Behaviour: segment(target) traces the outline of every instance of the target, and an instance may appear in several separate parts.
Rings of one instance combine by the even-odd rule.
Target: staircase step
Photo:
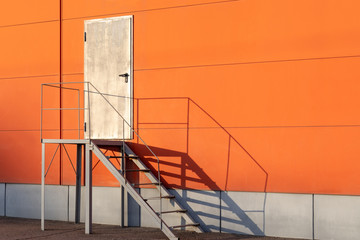
[[[181,206],[181,205],[176,199],[165,187],[163,183],[160,184],[162,185],[155,185],[161,192],[164,196],[160,197],[161,196],[155,197],[148,197],[148,199],[146,199],[142,198],[143,201],[148,203],[148,201],[152,199],[156,199],[161,200],[159,199],[165,198],[171,199],[171,203],[172,203],[174,208],[172,209],[187,209]],[[190,215],[188,210],[187,212],[183,213],[182,216],[187,224],[188,225],[178,226],[174,226],[174,228],[179,228],[189,226],[187,227],[191,227],[194,231],[201,233],[203,231],[199,223],[196,223],[192,217]],[[136,165],[139,169],[147,169],[148,167],[142,162],[141,158],[135,158],[131,159]],[[149,182],[153,182],[157,183],[160,179],[152,173],[151,169],[150,172],[146,172],[144,173],[148,178],[151,181]],[[129,156],[137,156],[127,144],[125,142],[124,146],[124,150],[126,155]],[[151,162],[152,157],[146,160]],[[173,228],[167,228],[171,231]],[[165,224],[165,228],[169,226]],[[159,216],[158,214],[154,212],[157,216]],[[162,211],[162,209],[160,210],[158,211]],[[157,162],[156,160],[153,161]]]
[[[156,182],[157,183],[140,183],[132,184],[133,186],[146,185],[161,185],[161,182],[160,184]]]
[[[138,171],[143,172],[148,172],[151,170],[149,169],[126,169],[125,172],[140,172]]]
[[[156,196],[158,197],[153,197],[145,198],[144,201],[152,200],[156,200],[160,199],[160,196]],[[161,196],[161,198],[170,199],[172,199],[176,197],[173,195],[167,195],[165,196]]]
[[[186,224],[182,225],[170,226],[170,228],[174,228],[173,229],[175,228],[188,227],[197,227],[201,225],[198,223],[194,223],[192,224]]]
[[[182,216],[185,222],[190,223],[194,223],[194,221],[188,213],[184,211],[185,209],[177,202],[175,197],[170,194],[170,193],[158,179],[153,174],[150,169],[150,171],[144,174],[149,178],[150,182],[146,183],[130,184],[123,173],[117,169],[110,159],[106,157],[96,144],[94,144],[91,150],[99,159],[104,165],[113,175],[126,190],[141,207],[141,208],[146,210],[154,219],[158,223],[165,223],[160,225],[163,232],[169,239],[179,239],[173,234],[172,230],[176,228],[187,227],[194,227],[193,231],[194,230],[198,232],[203,232],[198,223],[194,224],[189,224],[174,226],[170,228],[162,218],[154,210],[146,201],[151,199],[155,199],[157,198],[151,197],[148,199],[143,199],[141,195],[137,192],[134,186],[149,185],[155,186],[165,195],[160,198],[159,195],[158,199],[164,198],[174,198],[172,202],[174,206],[174,209],[181,209],[176,211],[164,211],[161,213],[180,212],[185,212]],[[126,157],[132,159],[139,169],[149,169],[132,151],[125,143],[122,143],[125,149]],[[92,140],[91,143],[95,143]],[[134,169],[128,169],[131,170],[136,170]]]
[[[136,160],[140,158],[137,156],[125,156],[125,158],[136,159]],[[110,159],[111,158],[122,158],[122,156],[106,156],[106,158]]]
[[[157,214],[161,214],[176,213],[184,213],[188,211],[185,209],[178,209],[176,210],[171,210],[167,211],[157,212]]]

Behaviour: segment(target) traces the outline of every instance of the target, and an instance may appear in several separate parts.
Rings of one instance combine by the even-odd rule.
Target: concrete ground
[[[149,228],[144,228],[132,227],[122,228],[118,226],[93,224],[93,234],[88,235],[84,234],[84,224],[76,224],[68,222],[54,221],[45,221],[45,231],[40,231],[40,220],[16,218],[4,217],[0,217],[0,240],[10,240],[41,239],[49,239],[53,240],[64,239],[68,240],[77,239],[135,239],[167,239],[163,233],[159,229]],[[221,233],[205,233],[201,234],[185,231],[176,231],[177,236],[181,239],[191,240],[192,239],[231,239],[254,240],[291,240],[290,238],[259,237]]]

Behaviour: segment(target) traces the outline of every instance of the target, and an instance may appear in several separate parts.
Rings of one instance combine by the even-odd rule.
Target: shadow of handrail
[[[204,196],[207,200],[205,201],[201,198],[192,198],[188,196],[186,190],[171,190],[171,192],[189,212],[196,222],[200,223],[201,227],[206,231],[218,231],[235,233],[240,234],[249,234],[235,229],[228,229],[219,226],[206,224],[201,218],[202,217],[217,219],[220,217],[222,222],[227,222],[233,224],[241,225],[249,229],[252,234],[261,236],[264,235],[264,231],[250,218],[244,210],[240,208],[238,204],[225,192],[216,193],[211,191],[193,190],[197,193]],[[174,156],[181,157],[182,164],[177,166],[180,168],[185,166],[195,172],[199,179],[211,189],[221,189],[211,178],[187,153],[161,148],[154,146],[150,146],[159,157],[165,157]],[[143,161],[151,171],[157,171],[150,163],[156,163],[156,160],[143,154],[146,150],[142,144],[134,143],[128,143],[129,145]],[[190,206],[192,204],[199,204],[208,208],[221,210],[231,211],[238,219],[232,219],[212,213],[207,213],[201,210],[197,210]],[[171,186],[174,188],[180,188],[183,186],[171,184],[163,177],[163,183],[167,186]],[[160,165],[170,165],[174,168],[176,166],[174,163],[162,160],[160,160]],[[210,203],[210,200],[215,200],[213,198],[218,198],[224,203],[222,204]],[[186,178],[186,176],[178,175],[177,178]],[[264,209],[257,211],[264,214]],[[166,173],[160,172],[166,176]],[[266,199],[264,199],[264,208]]]
[[[200,223],[202,228],[206,231],[218,231],[245,234],[264,235],[265,225],[265,215],[266,193],[264,194],[264,199],[260,209],[252,212],[257,212],[262,214],[263,224],[262,229],[247,215],[247,211],[245,211],[227,194],[227,188],[229,175],[230,155],[230,148],[237,146],[241,149],[265,176],[263,188],[263,191],[266,192],[268,180],[268,173],[260,164],[230,132],[224,127],[202,107],[189,97],[171,97],[167,98],[136,98],[137,104],[137,129],[142,130],[138,124],[186,124],[187,135],[186,140],[187,147],[185,152],[167,149],[155,146],[150,146],[160,158],[160,165],[178,169],[180,173],[161,171],[162,180],[167,187],[174,188],[171,191],[189,211],[194,220]],[[190,105],[195,107],[207,116],[212,122],[216,124],[216,128],[220,129],[226,135],[229,140],[228,147],[228,154],[227,159],[225,188],[220,187],[197,163],[189,154]],[[162,123],[158,121],[145,123],[139,122],[141,115],[139,108],[139,102],[144,101],[150,101],[153,100],[185,100],[187,103],[187,123],[182,123],[172,122]],[[142,145],[138,143],[133,142],[129,144],[134,151],[153,172],[157,170],[151,165],[157,161],[150,156],[147,156],[146,151]],[[215,190],[220,192],[191,190],[203,195],[198,199],[190,198],[185,189],[192,190],[185,185],[186,181],[205,184],[205,186],[211,190]],[[228,229],[222,225],[218,226],[206,223],[201,219],[204,218],[218,219],[220,217],[222,222],[226,222],[230,224],[241,225],[248,229],[250,232],[237,229]],[[216,214],[197,210],[190,206],[194,204],[199,204],[208,208],[219,208],[219,212],[220,216]],[[204,197],[206,199],[213,198],[220,199],[223,203],[219,205],[200,200]],[[167,157],[180,157],[181,164],[163,160]],[[221,216],[221,210],[232,212],[236,218]],[[167,177],[179,179],[180,184],[174,184],[175,181],[167,182]],[[190,169],[196,176],[187,176],[185,169]],[[229,145],[232,141],[236,145]]]
[[[266,192],[267,188],[268,177],[268,173],[266,171],[252,155],[243,147],[243,145],[238,142],[237,139],[232,136],[221,124],[206,111],[198,104],[190,98],[187,99],[194,104],[196,106],[205,114],[211,119],[225,132],[229,135],[229,138],[233,140],[254,162],[263,172],[265,175],[265,181],[264,188],[264,192]],[[227,185],[226,187],[225,185],[225,191],[226,189]],[[229,162],[228,165],[229,167]]]
[[[140,101],[159,100],[187,100],[188,107],[187,112],[188,115],[189,115],[189,111],[190,103],[191,103],[195,106],[203,113],[225,133],[227,134],[229,139],[229,144],[228,151],[230,154],[230,141],[233,140],[237,146],[241,148],[244,152],[257,166],[263,173],[265,176],[265,180],[263,190],[265,192],[267,191],[268,177],[268,173],[252,155],[245,148],[235,137],[201,106],[192,99],[188,97],[164,97],[160,98],[133,98],[138,101],[138,106]],[[223,190],[227,190],[227,187],[229,172],[230,156],[228,156],[227,163],[227,169],[226,178],[225,189]],[[189,130],[189,116],[188,117],[187,120],[187,130]],[[139,110],[138,109],[138,118],[140,114]],[[152,124],[150,123],[145,123],[147,124]],[[162,124],[160,123],[155,123],[158,124]],[[136,128],[139,129],[139,126]],[[176,124],[178,123],[174,123],[172,124]],[[168,124],[170,123],[165,123]]]

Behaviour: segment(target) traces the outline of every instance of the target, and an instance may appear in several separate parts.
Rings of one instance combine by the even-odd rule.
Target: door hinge
[[[86,32],[84,32],[84,40],[86,43]]]

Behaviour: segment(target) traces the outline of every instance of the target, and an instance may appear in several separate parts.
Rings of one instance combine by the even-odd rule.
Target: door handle
[[[131,76],[127,73],[123,73],[125,74],[120,74],[119,77],[124,77],[125,79],[125,83],[128,83],[128,77]]]

